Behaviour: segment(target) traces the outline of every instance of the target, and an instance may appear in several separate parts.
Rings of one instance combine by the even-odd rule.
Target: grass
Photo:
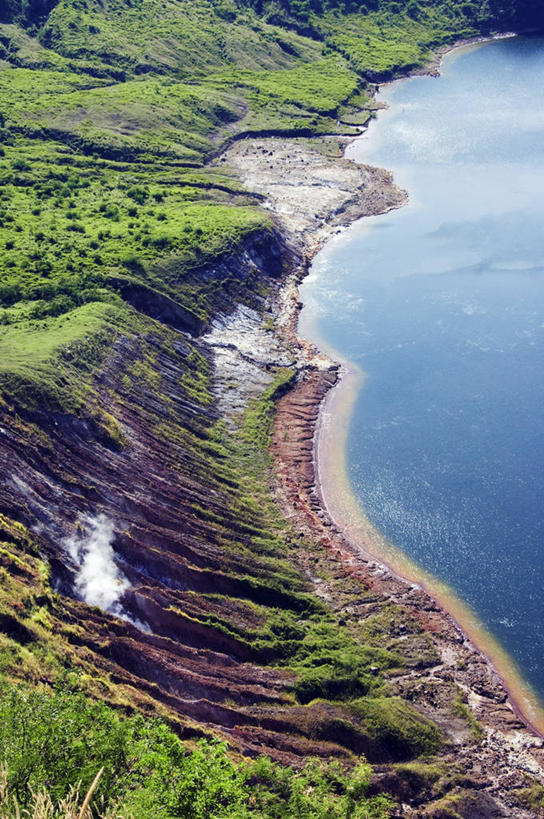
[[[316,134],[323,133],[346,132],[346,127],[339,128],[336,119],[341,105],[349,100],[360,88],[361,80],[340,55],[329,55],[310,64],[303,64],[288,70],[263,72],[233,71],[213,75],[210,80],[214,87],[222,91],[233,87],[247,103],[249,111],[243,122],[244,133],[259,132],[270,130],[277,133],[295,131],[309,131]]]
[[[105,8],[96,0],[87,3],[85,8],[76,6],[69,0],[63,0],[57,4],[49,18],[41,36],[42,41],[72,59],[93,59],[100,64],[138,73],[151,70],[180,74],[184,77],[207,74],[230,63],[252,70],[282,68],[293,64],[293,54],[305,58],[312,58],[320,47],[292,33],[255,19],[254,15],[237,7],[233,2],[215,3],[205,1],[144,0],[135,7],[121,2],[108,4]]]
[[[146,819],[151,816],[192,819],[250,819],[296,819],[387,819],[391,802],[383,796],[367,797],[372,775],[370,766],[361,761],[348,771],[336,763],[309,759],[298,771],[280,766],[267,758],[234,762],[228,755],[225,743],[201,740],[188,751],[166,724],[137,716],[121,717],[104,704],[90,704],[68,686],[58,687],[53,693],[8,686],[1,681],[3,698],[1,707],[0,746],[6,761],[0,770],[0,809],[4,819],[32,816],[36,819],[83,819],[92,815],[104,819]]]
[[[89,383],[126,318],[124,309],[102,303],[89,303],[48,321],[28,320],[0,328],[0,388],[6,401],[40,409],[64,407],[78,412],[89,398]]]
[[[449,17],[440,6],[435,8],[426,6],[416,20],[405,13],[389,13],[351,14],[340,18],[331,14],[326,15],[318,22],[328,47],[344,56],[353,70],[371,80],[386,79],[408,69],[424,66],[430,59],[432,49],[459,39],[471,37],[478,34],[478,29],[461,14]]]
[[[384,77],[401,68],[409,68],[422,65],[429,56],[428,48],[424,44],[429,34],[429,29],[409,19],[396,17],[384,20],[381,15],[351,15],[339,21],[334,17],[325,18],[322,26],[328,46],[343,54],[356,71],[373,77]]]
[[[163,175],[159,169],[153,176],[137,166],[129,171],[114,164],[83,159],[74,165],[75,156],[50,142],[40,143],[17,140],[4,148],[0,161],[0,178],[3,182],[0,205],[0,322],[5,326],[32,327],[31,321],[39,318],[42,349],[56,349],[58,338],[56,317],[87,303],[120,301],[115,291],[127,280],[139,282],[171,297],[192,314],[207,318],[212,291],[205,282],[188,282],[192,270],[238,247],[245,238],[270,229],[268,216],[231,190],[233,184],[221,175],[168,170]],[[14,345],[22,336],[15,334],[11,343],[5,330],[5,344]],[[44,339],[51,319],[51,341]],[[103,309],[97,305],[95,316]]]
[[[90,303],[110,302],[133,281],[167,295],[204,323],[221,287],[243,290],[239,285],[197,282],[191,273],[238,246],[249,236],[270,229],[269,217],[241,189],[239,183],[204,165],[207,158],[238,133],[353,133],[369,118],[367,79],[423,63],[431,46],[474,31],[474,18],[454,4],[412,4],[405,13],[392,7],[365,14],[340,14],[331,2],[321,16],[298,10],[294,27],[280,27],[265,2],[262,15],[233,1],[143,0],[138,3],[60,0],[40,19],[13,0],[1,23],[0,128],[0,320],[6,326],[32,327],[28,322],[39,319],[43,350],[57,350],[58,318]],[[196,400],[207,398],[204,384],[188,384],[189,375],[183,384]],[[303,19],[309,24],[304,34],[296,33]],[[51,340],[45,338],[51,320]]]
[[[38,5],[9,0],[0,13],[0,397],[16,430],[35,455],[55,446],[37,420],[52,409],[87,415],[117,449],[126,445],[117,417],[121,405],[150,395],[161,413],[146,419],[159,442],[178,446],[190,477],[210,489],[204,505],[197,496],[187,513],[214,539],[221,554],[221,570],[188,565],[188,577],[222,585],[213,594],[187,591],[172,615],[208,628],[257,662],[288,671],[287,696],[299,716],[287,730],[304,734],[304,726],[329,739],[324,712],[336,731],[351,733],[399,761],[435,754],[441,747],[440,731],[407,703],[389,695],[388,672],[403,665],[402,655],[387,633],[397,627],[416,635],[418,627],[393,608],[360,624],[357,617],[340,617],[313,594],[303,566],[307,551],[327,583],[331,582],[324,548],[295,537],[271,497],[268,446],[276,401],[295,376],[289,368],[275,371],[273,384],[250,406],[233,433],[214,417],[209,363],[195,343],[137,311],[122,299],[132,285],[141,287],[147,301],[166,296],[205,325],[217,303],[259,300],[263,289],[257,274],[243,281],[207,279],[198,274],[258,236],[264,249],[273,239],[271,218],[235,179],[206,164],[229,139],[254,131],[308,135],[352,133],[371,116],[368,82],[424,62],[432,46],[475,32],[474,15],[456,3],[418,4],[361,14],[341,14],[330,1],[322,14],[287,12],[282,1],[256,10],[233,0],[61,0],[37,17]],[[71,760],[81,760],[85,791],[105,759],[92,758],[82,738],[105,722],[110,728],[103,755],[110,751],[122,721],[88,702],[104,699],[121,709],[165,713],[151,696],[114,681],[92,640],[108,641],[104,631],[82,622],[87,609],[52,592],[37,544],[21,524],[0,515],[0,671],[11,684],[24,679],[36,693],[36,713],[50,714],[42,687],[67,678],[85,694],[72,723],[80,726]],[[192,759],[198,770],[186,789],[160,765],[150,744],[139,746],[140,781],[132,769],[128,797],[135,816],[157,815],[155,806],[175,803],[172,815],[210,816],[211,806],[236,806],[220,815],[243,816],[242,806],[256,816],[365,817],[366,768],[350,779],[340,770],[313,765],[300,772],[284,771],[263,760],[250,769],[251,796],[242,796],[240,776],[223,749]],[[116,384],[101,396],[94,379],[121,335],[139,348],[132,358],[119,364]],[[32,781],[46,817],[66,797],[80,807],[70,788],[83,776],[79,768],[61,788],[44,775]],[[173,397],[158,370],[162,359],[182,369]],[[208,794],[210,757],[229,788]],[[172,409],[175,397],[191,405],[191,419],[181,424]],[[434,783],[433,770],[404,770],[406,775]],[[186,756],[172,732],[162,735],[167,747]],[[157,789],[138,804],[142,779]],[[41,720],[41,729],[52,738],[51,715]],[[384,816],[386,804],[375,802],[371,816]],[[204,790],[212,800],[194,813]],[[360,599],[366,591],[353,581],[353,594]],[[459,714],[470,720],[466,704],[458,702]],[[321,150],[340,153],[331,140]],[[65,482],[74,478],[67,463]]]
[[[312,64],[321,51],[318,44],[260,21],[250,13],[200,0],[196,3],[143,1],[136,9],[122,3],[56,3],[37,39],[11,22],[3,23],[0,81],[0,319],[4,347],[9,353],[2,372],[10,378],[6,388],[21,396],[20,379],[30,378],[31,389],[49,387],[51,370],[44,365],[47,354],[56,362],[59,349],[59,316],[71,315],[64,331],[79,334],[77,316],[90,316],[79,308],[94,303],[93,315],[108,320],[99,303],[115,303],[117,291],[125,292],[127,282],[137,282],[171,298],[200,319],[205,321],[222,284],[195,282],[191,272],[238,247],[248,236],[271,229],[269,218],[242,190],[238,182],[201,165],[245,114],[250,96],[261,82],[263,101],[274,99],[279,122],[282,106],[291,105],[302,118],[319,85]],[[335,78],[332,62],[325,73],[333,91],[325,105],[333,105],[342,95],[339,88],[349,70]],[[182,386],[194,400],[210,399],[205,386],[188,374]],[[286,98],[276,99],[284,74],[291,79]],[[36,341],[41,349],[38,358],[31,353]],[[235,65],[238,79],[227,72]],[[99,335],[97,320],[91,331]],[[19,343],[28,331],[28,342]]]
[[[237,433],[227,433],[223,426],[202,428],[197,438],[165,415],[157,431],[164,439],[181,442],[195,457],[195,476],[201,473],[207,484],[216,488],[206,508],[193,504],[192,513],[214,529],[216,541],[224,548],[222,576],[209,574],[214,583],[226,587],[222,594],[208,598],[193,595],[186,609],[175,612],[182,619],[191,619],[226,636],[254,661],[293,670],[292,696],[303,705],[322,698],[338,703],[385,692],[381,673],[399,662],[383,648],[364,645],[309,591],[308,582],[300,571],[292,538],[269,493],[269,459],[267,449],[276,398],[294,376],[290,368],[279,370],[271,387],[248,408]],[[108,407],[107,419],[89,381],[72,363],[84,357],[76,347],[100,336],[101,319],[106,317],[111,332],[127,334],[132,320],[123,307],[89,304],[47,322],[45,337],[39,322],[5,327],[1,344],[20,335],[23,343],[14,343],[20,357],[10,366],[30,384],[30,398],[40,394],[33,380],[35,369],[47,368],[38,374],[52,385],[57,381],[68,384],[105,427],[115,423],[114,407]],[[10,639],[0,646],[0,662],[5,673],[32,677],[46,654],[52,680],[60,672],[67,658],[83,672],[87,665],[64,650],[56,599],[48,590],[48,580],[37,562],[31,570],[32,583],[27,591],[17,590],[22,581],[5,582],[5,611],[13,609],[15,599],[27,600],[17,617],[20,628],[34,636],[23,645]],[[163,386],[153,357],[165,354],[174,336],[165,328],[154,332],[153,355],[144,353],[117,375],[122,389],[146,391],[160,397]],[[208,402],[209,363],[195,348],[185,356],[185,395],[206,407]],[[15,537],[14,523],[6,522],[9,538],[21,544],[16,550],[6,542],[6,557],[12,566],[25,562],[25,553],[34,548],[23,530]],[[42,448],[52,445],[30,424],[20,431]],[[104,348],[97,346],[89,357],[90,372],[99,362]],[[151,329],[140,321],[130,329],[142,336]],[[114,425],[108,433],[115,444]]]
[[[112,306],[101,303],[90,303],[47,322],[39,321],[28,321],[17,325],[0,328],[0,356],[4,372],[30,376],[43,365],[56,359],[59,353],[69,356],[75,345],[79,346],[93,339],[106,323],[111,327],[119,318],[121,311]],[[83,363],[85,355],[79,348],[77,354],[79,363]]]
[[[432,722],[421,715],[408,703],[397,697],[367,697],[349,704],[349,708],[363,720],[364,727],[372,739],[379,742],[393,759],[402,760],[420,756],[429,756],[435,754],[441,746],[442,740],[439,730]]]
[[[168,157],[199,165],[213,146],[208,136],[212,130],[237,119],[237,98],[226,91],[222,94],[197,84],[188,85],[170,78],[141,78],[113,84],[67,72],[47,70],[36,71],[24,68],[14,68],[0,73],[1,113],[8,126],[22,128],[29,133],[38,133],[42,130],[54,131],[89,151],[120,157],[147,155]]]
[[[121,427],[113,415],[100,402],[93,386],[93,381],[114,340],[122,328],[127,326],[127,311],[103,304],[91,303],[49,322],[30,321],[26,324],[0,329],[0,348],[5,354],[0,367],[0,400],[7,408],[9,413],[28,412],[36,413],[37,420],[42,422],[48,413],[61,411],[85,416],[90,427],[100,438],[104,444],[115,450],[121,449],[126,443]],[[40,447],[52,448],[52,444],[37,423],[29,422],[32,443]]]
[[[484,734],[482,726],[475,716],[474,714],[467,704],[466,696],[460,688],[458,693],[452,704],[452,711],[455,716],[463,718],[466,722],[471,732],[473,738],[475,742],[479,743],[482,741]]]
[[[395,770],[399,775],[403,779],[417,791],[421,791],[427,788],[430,788],[441,780],[447,774],[448,768],[444,763],[440,763],[418,760],[410,762],[395,764]]]
[[[544,807],[544,786],[539,782],[533,779],[532,781],[528,776],[527,779],[527,786],[517,790],[517,795],[523,805],[531,809],[538,810],[542,810]]]
[[[56,803],[52,799],[47,789],[44,788],[32,794],[32,802],[26,810],[21,808],[16,797],[11,797],[9,785],[9,771],[5,768],[0,771],[0,808],[5,819],[18,819],[23,811],[35,819],[85,819],[93,813],[92,804],[93,796],[103,773],[103,767],[99,771],[82,800],[81,800],[78,787],[74,786],[65,798]],[[108,810],[99,815],[98,819],[115,819],[112,811]]]

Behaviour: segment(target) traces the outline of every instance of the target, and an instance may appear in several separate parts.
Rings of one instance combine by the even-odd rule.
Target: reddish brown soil
[[[278,481],[278,496],[283,509],[300,533],[326,548],[331,577],[340,582],[320,583],[316,591],[342,610],[342,585],[354,580],[366,594],[361,604],[343,604],[348,617],[355,611],[359,621],[395,606],[406,612],[407,617],[422,624],[422,637],[418,641],[402,633],[398,634],[407,666],[405,672],[394,676],[390,681],[397,693],[411,701],[420,712],[435,721],[448,739],[447,760],[457,768],[460,762],[470,781],[469,788],[479,790],[481,805],[473,804],[463,816],[520,816],[520,807],[514,808],[511,794],[525,782],[523,769],[528,770],[527,759],[531,759],[536,771],[544,762],[543,741],[529,730],[510,702],[504,686],[491,667],[467,640],[449,615],[423,590],[398,578],[386,569],[358,555],[353,544],[339,531],[322,506],[316,479],[314,442],[321,403],[338,378],[336,366],[323,370],[310,367],[302,371],[295,387],[280,400],[274,427],[271,449],[274,456]],[[466,694],[483,729],[483,740],[475,744],[462,719],[452,718],[451,705],[460,688]],[[393,772],[383,769],[380,784],[401,796],[407,788]],[[310,577],[313,573],[312,555],[300,556]],[[435,815],[424,809],[414,815]],[[425,653],[425,641],[434,650]]]

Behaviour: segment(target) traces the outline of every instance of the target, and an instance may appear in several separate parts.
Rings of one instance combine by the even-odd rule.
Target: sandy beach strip
[[[323,137],[308,139],[272,137],[242,140],[230,145],[218,161],[226,168],[231,168],[250,190],[260,193],[285,239],[297,251],[301,264],[292,272],[278,294],[275,311],[277,328],[297,360],[298,382],[279,402],[270,449],[274,457],[279,503],[295,528],[326,548],[332,566],[340,566],[377,597],[376,607],[400,606],[421,623],[424,633],[432,640],[441,660],[436,668],[410,670],[394,679],[400,693],[416,680],[445,690],[451,679],[465,694],[467,703],[486,731],[486,750],[480,748],[474,764],[495,766],[498,754],[506,762],[544,777],[544,710],[511,661],[468,608],[448,588],[410,562],[369,523],[352,492],[345,466],[345,443],[353,405],[364,375],[347,362],[339,363],[297,335],[297,322],[301,306],[296,285],[306,276],[312,259],[327,240],[362,216],[377,215],[401,206],[407,202],[407,193],[398,189],[388,171],[354,163],[342,154],[353,138],[330,137],[340,154],[323,151]],[[449,731],[441,705],[430,708],[424,696],[418,706]],[[312,578],[311,555],[300,555],[307,564],[308,577]],[[323,584],[316,586],[316,593],[327,594]]]
[[[346,463],[347,440],[350,421],[357,396],[364,387],[364,373],[353,364],[343,361],[335,386],[329,390],[321,403],[314,434],[314,456],[315,484],[322,506],[354,553],[369,561],[376,561],[402,580],[424,590],[451,617],[462,634],[491,665],[503,682],[514,709],[539,735],[544,736],[544,708],[541,700],[522,676],[514,661],[489,632],[473,610],[448,586],[420,567],[386,539],[367,518],[356,497],[349,479]]]

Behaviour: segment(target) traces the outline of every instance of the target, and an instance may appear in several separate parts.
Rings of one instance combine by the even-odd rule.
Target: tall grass
[[[93,811],[92,800],[104,769],[99,769],[82,802],[79,791],[79,785],[73,787],[67,796],[55,805],[47,789],[43,788],[36,792],[32,792],[32,800],[28,807],[24,808],[20,807],[16,797],[10,794],[8,786],[8,773],[6,765],[0,768],[0,816],[4,819],[92,819],[133,819],[121,809],[108,807],[103,812],[98,805],[98,813]]]

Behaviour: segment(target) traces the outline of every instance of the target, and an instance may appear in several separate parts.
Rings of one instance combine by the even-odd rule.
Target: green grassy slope
[[[120,276],[129,275],[170,296],[205,319],[209,308],[198,284],[186,281],[191,270],[216,257],[270,223],[233,180],[221,179],[206,167],[206,158],[237,133],[331,133],[351,130],[337,121],[364,121],[366,115],[356,112],[364,104],[366,80],[424,63],[432,46],[500,24],[497,4],[441,2],[386,3],[377,8],[351,3],[346,9],[334,3],[236,3],[232,0],[140,0],[137,4],[124,0],[64,0],[24,4],[15,1],[3,6],[0,39],[0,319],[7,328],[40,318],[40,332],[47,332],[47,320],[89,302],[115,299]]]
[[[113,452],[126,444],[111,409],[151,393],[163,410],[173,401],[162,393],[153,356],[175,347],[174,332],[139,314],[143,301],[158,300],[194,330],[203,330],[221,299],[254,301],[264,287],[256,275],[243,282],[199,275],[252,241],[266,243],[275,229],[267,213],[236,179],[209,166],[206,161],[237,135],[268,132],[305,135],[356,132],[344,122],[364,122],[372,82],[424,63],[433,47],[495,28],[540,21],[521,5],[501,10],[496,2],[350,2],[191,0],[8,0],[0,4],[0,409],[9,407],[13,424],[38,462],[53,444],[31,417],[36,408],[82,415],[98,421]],[[286,559],[285,524],[268,494],[266,444],[276,385],[250,408],[237,437],[214,423],[208,364],[194,349],[176,390],[196,411],[191,431],[157,415],[153,436],[165,446],[175,443],[188,455],[194,479],[209,475],[217,501],[215,512],[194,501],[191,520],[209,523],[232,565],[253,567],[251,577],[224,570],[247,595],[239,599],[188,592],[185,610],[171,610],[172,617],[212,631],[262,663],[271,663],[294,679],[289,695],[299,709],[311,702],[348,704],[351,717],[370,726],[366,741],[399,743],[411,757],[438,749],[440,733],[409,705],[390,697],[384,674],[404,664],[386,632],[396,613],[367,633],[357,620],[346,624],[308,595],[300,566]],[[46,568],[28,532],[12,520],[0,516],[0,673],[46,687],[71,670],[86,694],[111,700],[117,707],[158,711],[153,699],[97,673],[97,660],[68,618],[61,598],[50,588]],[[252,815],[278,816],[292,797],[292,815],[315,816],[320,798],[324,816],[358,816],[347,796],[365,790],[334,771],[307,773],[295,781],[263,768],[252,781],[258,796]],[[143,346],[142,358],[123,373],[99,406],[94,380],[120,336]],[[231,816],[243,816],[249,797],[237,780]],[[148,768],[158,777],[169,761],[151,760]],[[233,541],[231,520],[244,522],[247,528]],[[324,730],[308,710],[308,733]],[[80,490],[68,463],[62,480]],[[147,772],[140,768],[129,784],[140,786]],[[96,629],[97,642],[107,643],[107,631]],[[52,776],[44,769],[35,781],[38,786]],[[271,597],[269,601],[254,601],[264,588]],[[177,741],[166,734],[162,739],[171,748]],[[230,764],[223,753],[218,768]]]
[[[119,300],[119,281],[134,280],[165,294],[204,320],[209,316],[209,299],[199,282],[189,281],[191,271],[235,248],[245,238],[270,229],[269,219],[234,181],[206,168],[205,159],[238,131],[271,129],[334,130],[336,109],[354,90],[360,81],[341,56],[322,58],[322,44],[262,22],[249,10],[218,8],[206,1],[160,3],[144,0],[135,7],[128,3],[58,3],[45,15],[42,6],[23,11],[13,6],[0,27],[0,313],[4,348],[18,345],[17,326],[46,333],[49,320],[89,302]],[[14,355],[4,357],[1,368],[12,373]]]

